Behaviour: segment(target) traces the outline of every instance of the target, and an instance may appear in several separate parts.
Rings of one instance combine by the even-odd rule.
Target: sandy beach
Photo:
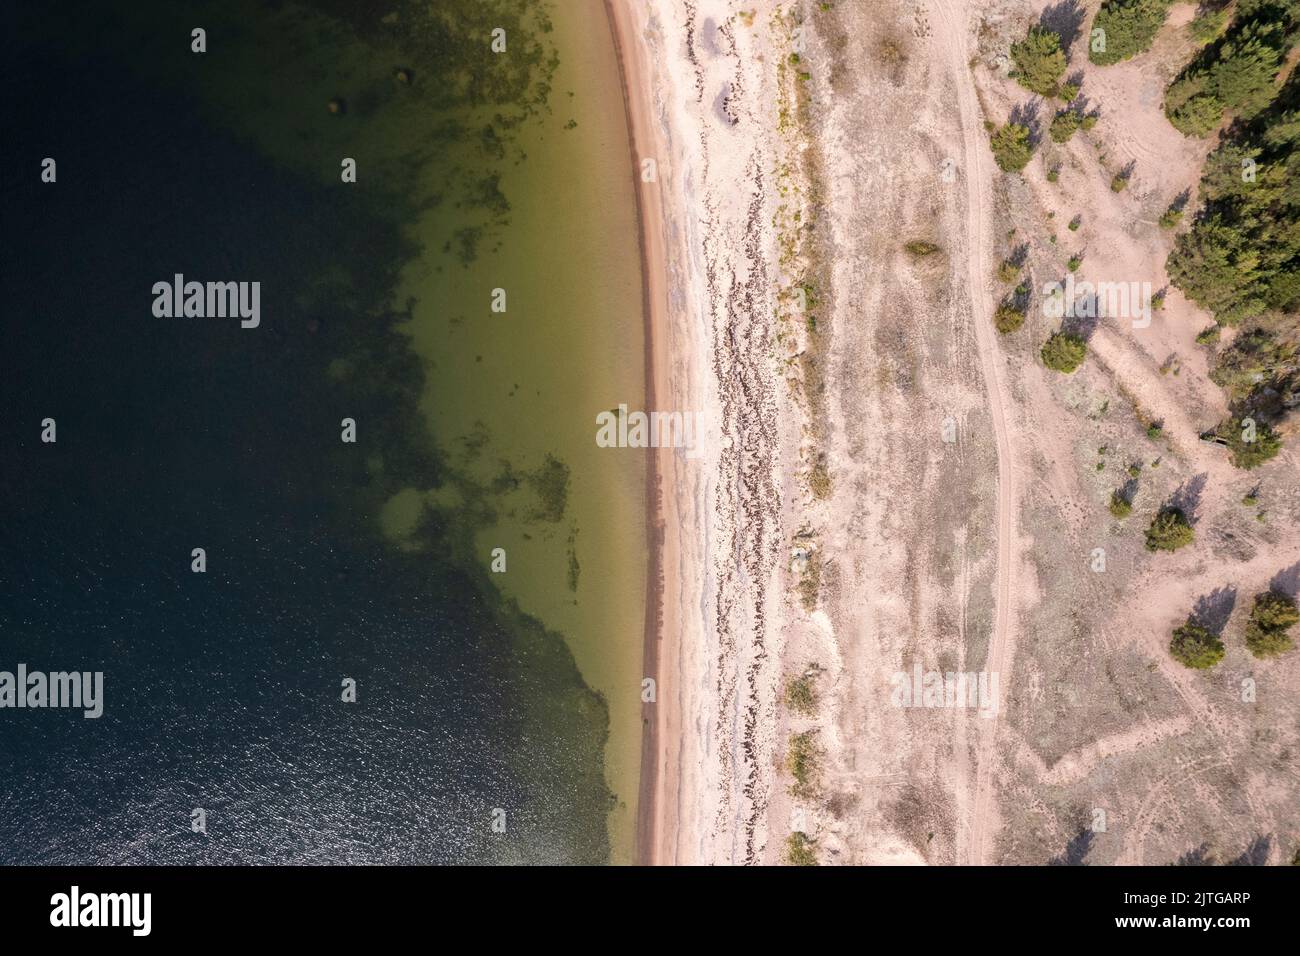
[[[652,478],[662,580],[658,619],[647,639],[646,672],[657,676],[657,702],[648,706],[640,833],[640,859],[654,863],[756,862],[766,843],[766,813],[775,758],[775,717],[781,596],[776,584],[780,513],[777,461],[796,444],[795,425],[778,414],[781,391],[768,316],[779,297],[768,264],[777,260],[774,234],[764,227],[773,213],[775,195],[765,178],[777,161],[765,96],[776,97],[767,23],[758,16],[746,27],[726,3],[629,4],[611,0],[607,8],[621,54],[637,171],[648,158],[656,164],[653,182],[639,177],[656,407],[691,412],[712,423],[692,457],[660,449]]]

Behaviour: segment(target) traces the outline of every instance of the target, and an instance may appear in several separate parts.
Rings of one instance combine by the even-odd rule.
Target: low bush
[[[1042,347],[1040,353],[1043,362],[1048,368],[1068,374],[1076,370],[1085,359],[1087,350],[1085,341],[1077,335],[1059,331],[1052,334]]]
[[[1225,652],[1223,642],[1207,629],[1189,618],[1187,622],[1174,630],[1169,647],[1170,654],[1179,662],[1190,668],[1197,669],[1208,669],[1221,661]]]
[[[1193,542],[1195,537],[1194,531],[1184,512],[1178,508],[1170,506],[1163,509],[1156,515],[1146,533],[1145,547],[1150,551],[1162,551],[1173,552]]]

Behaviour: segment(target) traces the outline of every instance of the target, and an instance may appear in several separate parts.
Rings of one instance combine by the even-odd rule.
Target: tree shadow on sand
[[[1081,866],[1086,865],[1085,860],[1091,849],[1095,836],[1092,830],[1087,827],[1081,827],[1075,837],[1071,839],[1060,855],[1051,859],[1048,865],[1055,866]]]
[[[1300,561],[1291,566],[1280,571],[1271,579],[1270,584],[1271,589],[1295,598],[1300,592]]]
[[[1174,492],[1170,499],[1169,505],[1183,512],[1190,523],[1195,524],[1198,517],[1197,512],[1199,508],[1208,477],[1207,473],[1201,473],[1189,479]]]
[[[1115,175],[1114,180],[1121,181],[1126,184],[1131,180],[1136,168],[1136,160],[1129,160]]]
[[[1207,866],[1214,865],[1218,862],[1214,857],[1208,843],[1203,843],[1183,854],[1174,861],[1173,866]]]
[[[1035,148],[1040,144],[1042,135],[1039,121],[1042,109],[1040,100],[1031,100],[1014,106],[1009,117],[1010,122],[1026,126],[1030,132],[1030,145]]]
[[[1081,337],[1085,342],[1091,339],[1101,320],[1101,304],[1095,292],[1079,293],[1077,285],[1072,308],[1062,319],[1062,331]],[[1065,280],[1061,279],[1061,285],[1065,286]]]
[[[1195,621],[1217,636],[1221,635],[1234,609],[1237,597],[1237,589],[1233,587],[1220,587],[1197,599],[1193,609],[1192,616]]]
[[[1246,848],[1243,853],[1229,862],[1229,866],[1262,866],[1267,865],[1272,842],[1270,835],[1263,835],[1255,838]]]
[[[1068,55],[1072,45],[1080,36],[1086,12],[1076,0],[1061,0],[1044,9],[1039,20],[1042,26],[1060,35],[1062,47]]]
[[[1273,838],[1269,835],[1260,835],[1253,839],[1238,856],[1228,860],[1224,859],[1219,849],[1207,841],[1187,851],[1174,861],[1173,866],[1263,866],[1268,864]]]

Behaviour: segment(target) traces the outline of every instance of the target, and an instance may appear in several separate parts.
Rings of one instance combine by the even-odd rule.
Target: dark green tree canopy
[[[1216,429],[1231,449],[1234,463],[1249,469],[1274,457],[1280,447],[1279,424],[1300,405],[1300,72],[1294,72],[1271,106],[1250,122],[1234,126],[1231,135],[1206,161],[1199,190],[1203,204],[1188,231],[1179,235],[1165,267],[1172,281],[1192,300],[1212,313],[1220,326],[1242,326],[1240,333],[1217,357],[1210,377],[1227,391],[1232,415]],[[1243,440],[1242,418],[1257,422],[1255,442]]]
[[[1166,18],[1170,0],[1105,0],[1095,18],[1090,33],[1089,58],[1094,64],[1107,65],[1123,61],[1148,49]],[[1098,36],[1097,30],[1105,31],[1103,36]]]
[[[991,144],[995,159],[1000,168],[1009,172],[1018,172],[1024,169],[1032,155],[1033,148],[1029,128],[1021,123],[1010,122],[992,132]]]
[[[1036,25],[1030,27],[1025,39],[1011,45],[1011,56],[1016,68],[1016,78],[1021,85],[1042,96],[1057,96],[1059,82],[1067,67],[1067,59],[1061,47],[1061,39],[1058,34],[1042,26]]]

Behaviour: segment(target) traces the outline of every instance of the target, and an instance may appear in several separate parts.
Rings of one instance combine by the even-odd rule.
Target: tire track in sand
[[[1004,687],[1011,668],[1015,644],[1011,610],[1012,597],[1013,545],[1016,533],[1015,492],[1009,433],[1005,409],[1011,405],[1001,366],[1002,358],[991,321],[994,306],[988,290],[989,272],[985,258],[987,221],[992,207],[983,170],[984,147],[978,131],[982,128],[966,45],[967,19],[952,0],[931,0],[940,20],[931,41],[947,54],[956,88],[965,161],[964,174],[967,190],[966,255],[973,326],[997,446],[997,561],[994,622],[984,669],[999,676],[999,688]],[[998,700],[997,718],[980,719],[974,800],[969,809],[966,863],[984,865],[997,822],[992,778],[997,727],[1002,718],[1003,700]]]

